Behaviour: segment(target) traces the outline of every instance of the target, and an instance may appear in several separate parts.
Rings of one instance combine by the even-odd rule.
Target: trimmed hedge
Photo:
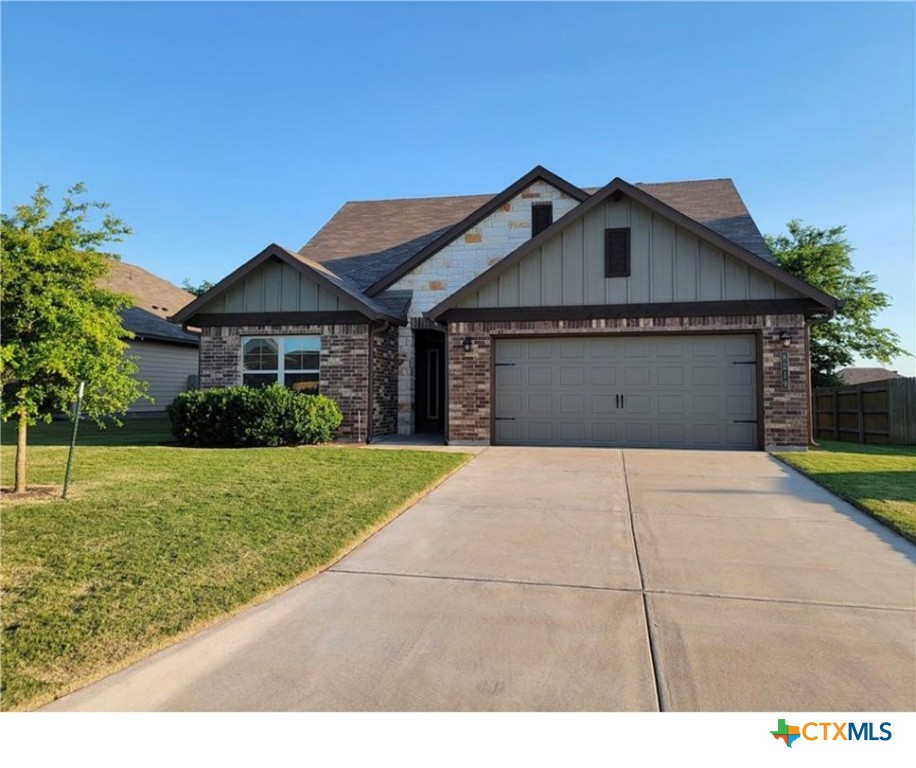
[[[335,401],[325,396],[296,393],[277,383],[263,388],[254,388],[243,386],[190,391],[179,394],[168,407],[173,434],[181,445],[196,447],[274,447],[328,442],[342,422],[342,414]]]

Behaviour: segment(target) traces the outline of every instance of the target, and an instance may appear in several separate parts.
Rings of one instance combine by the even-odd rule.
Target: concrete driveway
[[[790,469],[761,453],[529,448],[490,448],[332,569],[266,603],[49,706],[55,710],[717,710],[818,711],[913,710],[916,706],[916,611],[915,548]]]

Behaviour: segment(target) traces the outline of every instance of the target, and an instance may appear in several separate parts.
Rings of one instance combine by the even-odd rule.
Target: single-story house
[[[122,326],[136,334],[129,344],[129,352],[138,366],[137,378],[149,382],[149,397],[138,400],[127,410],[130,415],[160,415],[176,395],[196,385],[199,361],[199,333],[186,330],[167,318],[194,300],[194,295],[137,266],[119,261],[113,261],[110,275],[104,284],[110,290],[131,295],[136,305],[121,312]]]
[[[440,432],[450,444],[633,446],[750,449],[809,444],[809,324],[834,312],[837,300],[780,269],[730,179],[632,185],[617,177],[600,189],[581,189],[539,165],[495,195],[348,202],[298,252],[272,244],[173,316],[174,321],[201,328],[201,387],[280,382],[300,391],[325,393],[338,401],[345,416],[341,438],[366,441],[388,433]]]
[[[875,382],[884,381],[891,379],[903,378],[898,372],[878,367],[872,368],[863,368],[850,367],[837,370],[837,375],[844,385],[851,386]]]

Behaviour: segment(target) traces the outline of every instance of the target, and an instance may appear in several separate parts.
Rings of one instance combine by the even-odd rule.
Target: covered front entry
[[[544,445],[754,449],[758,447],[757,342],[754,334],[673,334],[665,335],[516,337],[495,339],[495,398],[493,433],[495,445]]]
[[[415,385],[415,431],[421,433],[440,432],[444,429],[445,406],[445,341],[443,332],[432,330],[416,330],[415,335],[416,374]]]

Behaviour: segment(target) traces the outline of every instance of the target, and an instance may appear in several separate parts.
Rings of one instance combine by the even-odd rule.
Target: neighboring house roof
[[[358,286],[347,278],[334,273],[325,266],[307,257],[276,244],[272,244],[171,317],[175,323],[186,323],[192,318],[205,306],[221,295],[233,285],[269,259],[276,258],[308,275],[314,281],[356,308],[359,313],[372,320],[387,320],[397,322],[404,322],[401,317],[392,313],[389,309],[362,293]]]
[[[586,214],[609,197],[625,195],[661,215],[695,235],[711,243],[728,254],[790,287],[828,309],[835,309],[838,303],[836,299],[783,270],[773,263],[751,252],[663,202],[648,192],[616,177],[611,183],[589,197],[587,201],[573,209],[535,237],[529,240],[445,299],[426,313],[429,318],[436,319],[447,310],[455,307],[461,300],[490,282],[563,229]]]
[[[184,331],[180,325],[168,321],[148,310],[141,307],[133,307],[121,311],[122,325],[135,334],[135,341],[154,341],[199,346],[199,334]]]
[[[165,318],[181,309],[196,298],[193,294],[184,290],[138,266],[119,261],[113,261],[110,276],[102,284],[111,290],[132,296],[136,306],[147,310],[160,317]]]
[[[109,277],[101,283],[110,290],[130,295],[133,299],[135,306],[121,311],[122,325],[134,333],[137,340],[151,340],[192,345],[200,343],[198,335],[184,330],[179,326],[167,320],[168,316],[180,310],[194,299],[194,295],[138,266],[119,261],[113,261]]]
[[[474,224],[470,222],[481,209],[499,207],[494,201],[503,196],[512,186],[499,195],[489,194],[449,197],[347,202],[298,252],[323,264],[339,275],[345,276],[366,292],[385,284],[392,274],[403,275],[403,265],[421,262],[420,253],[438,250]],[[662,202],[765,260],[775,263],[772,254],[731,179],[704,180],[634,184]],[[575,198],[583,200],[600,188],[585,188]],[[538,167],[527,175],[537,177]]]
[[[882,368],[859,368],[851,367],[839,370],[837,374],[844,384],[852,386],[862,384],[887,380],[891,379],[904,378],[897,372]]]

